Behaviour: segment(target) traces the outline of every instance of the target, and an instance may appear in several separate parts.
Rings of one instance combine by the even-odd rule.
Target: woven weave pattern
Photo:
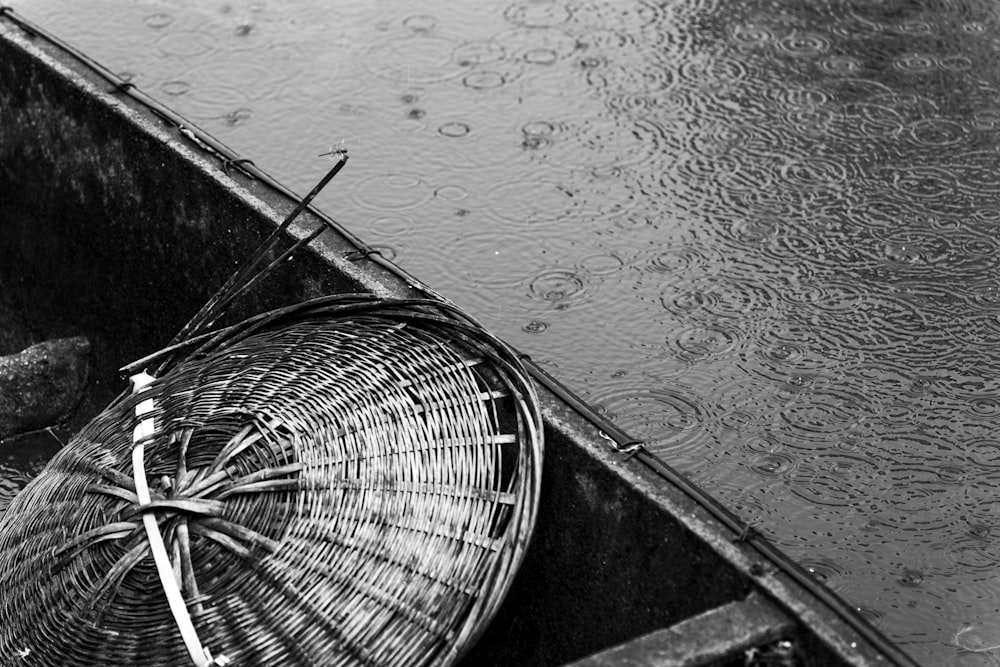
[[[525,549],[534,522],[542,455],[541,422],[532,386],[511,351],[476,327],[429,304],[357,298],[326,298],[260,317],[209,337],[140,394],[125,395],[92,421],[14,501],[0,523],[0,659],[20,664],[182,665],[191,663],[151,558],[141,514],[153,512],[199,638],[221,664],[452,664],[475,640],[502,600]],[[145,468],[153,502],[139,506],[131,457],[138,402],[151,400],[155,430],[145,445]]]

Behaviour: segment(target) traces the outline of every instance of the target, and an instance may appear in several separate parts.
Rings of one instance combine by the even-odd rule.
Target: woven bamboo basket
[[[526,549],[536,515],[543,445],[541,421],[533,388],[516,356],[498,340],[439,304],[383,300],[358,296],[325,298],[261,316],[197,339],[156,379],[136,375],[134,387],[86,426],[15,499],[0,523],[0,662],[49,665],[448,664],[456,662],[479,636],[501,602]]]

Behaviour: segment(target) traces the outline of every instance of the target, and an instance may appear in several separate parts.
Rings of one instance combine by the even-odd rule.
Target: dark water
[[[1000,284],[997,230],[1000,215],[1000,11],[988,1],[859,1],[493,2],[204,2],[159,0],[79,3],[38,0],[16,6],[191,118],[302,193],[327,169],[316,155],[343,141],[353,158],[320,205],[415,274],[457,301],[753,523],[926,665],[1000,665]]]

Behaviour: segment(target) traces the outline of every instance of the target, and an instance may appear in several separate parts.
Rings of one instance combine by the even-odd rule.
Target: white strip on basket
[[[142,519],[161,583],[171,611],[193,663],[198,667],[227,664],[223,655],[214,660],[209,649],[202,645],[189,613],[162,538],[156,518],[152,513],[144,513]],[[148,399],[136,404],[135,413],[140,420],[133,431],[133,451],[132,455],[133,473],[139,505],[148,505],[151,499],[144,468],[144,441],[155,433],[156,425],[154,416],[155,406],[153,399]],[[133,394],[147,390],[155,378],[143,371],[131,377]]]

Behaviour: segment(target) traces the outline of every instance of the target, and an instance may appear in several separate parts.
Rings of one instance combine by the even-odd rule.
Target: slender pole
[[[261,262],[275,246],[280,236],[344,166],[348,160],[347,150],[338,147],[327,154],[332,155],[336,162],[326,175],[321,179],[305,197],[301,199],[280,225],[270,234],[251,256],[247,262],[243,263],[177,334],[173,338],[171,345],[197,334],[206,324],[217,318],[219,308],[228,304],[232,295],[241,291],[241,285],[257,279],[264,273],[273,267],[273,263],[255,276],[251,275]]]

